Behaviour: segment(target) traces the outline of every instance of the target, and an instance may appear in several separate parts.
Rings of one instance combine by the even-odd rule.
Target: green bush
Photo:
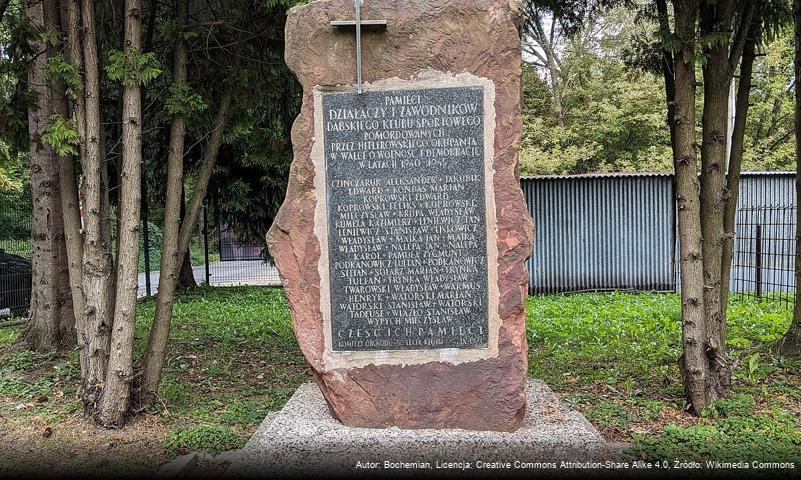
[[[673,425],[666,426],[662,435],[650,437],[636,436],[636,442],[626,452],[627,456],[648,460],[715,460],[725,462],[752,461],[763,461],[767,459],[773,462],[801,462],[801,439],[796,430],[797,426],[794,420],[790,418],[773,419],[755,416],[727,418],[710,425],[699,425],[683,428]]]
[[[242,447],[242,442],[238,436],[227,428],[218,426],[199,425],[182,429],[178,429],[171,431],[165,441],[164,447],[166,455],[173,457],[195,451],[202,451],[214,455],[218,454],[225,451]]]
[[[756,402],[753,396],[744,394],[737,394],[725,399],[717,400],[706,413],[712,416],[732,417],[737,416],[748,416],[753,413]]]
[[[624,429],[629,427],[633,420],[632,416],[627,409],[612,402],[604,402],[596,406],[591,407],[586,413],[586,417],[593,423],[603,426],[617,426]]]

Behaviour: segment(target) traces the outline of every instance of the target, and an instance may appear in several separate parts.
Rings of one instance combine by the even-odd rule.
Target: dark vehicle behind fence
[[[24,316],[28,314],[31,296],[32,275],[31,260],[0,250],[0,316],[5,316],[9,314],[15,316]]]

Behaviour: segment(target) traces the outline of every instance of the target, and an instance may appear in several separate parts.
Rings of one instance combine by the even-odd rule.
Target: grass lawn
[[[299,384],[312,380],[293,337],[287,303],[280,289],[261,287],[203,288],[180,296],[176,304],[167,364],[159,394],[160,403],[119,431],[100,431],[84,421],[74,395],[78,376],[77,353],[35,354],[10,348],[19,330],[0,328],[0,452],[0,476],[54,464],[69,472],[147,473],[155,469],[160,463],[179,454],[200,449],[215,453],[243,445],[267,413],[280,408]],[[529,376],[545,380],[572,407],[584,413],[607,439],[632,444],[627,456],[653,459],[780,460],[801,462],[801,362],[773,356],[769,348],[790,324],[790,310],[777,304],[732,299],[728,334],[732,357],[738,361],[733,396],[715,405],[701,419],[686,414],[676,360],[680,354],[679,300],[676,295],[587,294],[571,296],[532,297],[528,300]],[[155,306],[151,300],[140,305],[136,344],[141,353]]]

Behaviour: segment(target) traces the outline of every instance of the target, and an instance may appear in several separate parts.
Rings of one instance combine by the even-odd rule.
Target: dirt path
[[[41,417],[32,417],[24,422],[19,419],[0,418],[0,478],[36,478],[43,475],[72,478],[147,477],[153,474],[161,463],[165,463],[163,444],[168,432],[159,419],[149,416],[138,418],[125,428],[118,430],[105,430],[94,427],[78,415],[49,426]]]

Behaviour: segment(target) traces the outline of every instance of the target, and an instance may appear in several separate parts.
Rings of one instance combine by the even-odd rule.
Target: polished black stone
[[[451,348],[487,348],[488,339],[488,287],[484,171],[483,87],[456,87],[412,90],[323,93],[322,99],[327,203],[330,289],[333,351],[409,350]]]

